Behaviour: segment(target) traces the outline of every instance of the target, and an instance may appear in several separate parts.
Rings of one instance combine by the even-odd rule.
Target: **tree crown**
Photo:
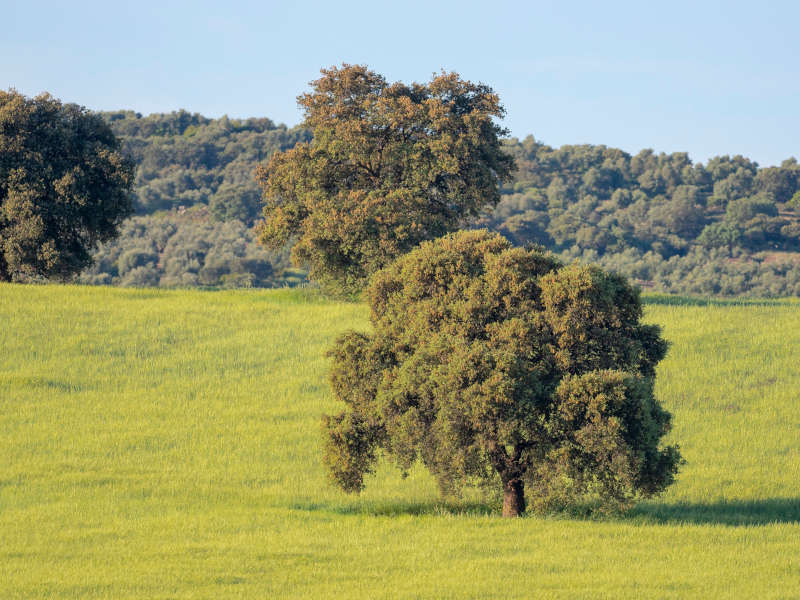
[[[672,482],[680,457],[676,447],[659,448],[659,443],[670,427],[670,417],[653,396],[655,366],[667,350],[657,327],[640,323],[642,311],[638,293],[625,279],[595,267],[565,266],[537,249],[514,248],[500,235],[468,230],[426,243],[376,274],[367,290],[373,333],[345,333],[332,349],[331,381],[335,395],[347,405],[345,413],[325,419],[328,438],[325,459],[335,482],[348,491],[359,491],[381,448],[406,470],[419,458],[435,476],[443,493],[453,493],[471,481],[499,479],[503,486],[528,486],[538,506],[584,498],[625,507],[634,497],[656,494]]]
[[[116,235],[119,223],[132,212],[133,163],[120,154],[116,138],[103,119],[74,104],[63,104],[46,93],[30,99],[12,90],[8,92],[0,91],[0,280],[30,277],[67,277],[79,271],[91,262],[89,252],[96,242],[107,240]]]
[[[484,207],[496,205],[499,200],[498,183],[509,176],[514,162],[501,148],[500,137],[506,132],[493,121],[505,114],[497,96],[489,87],[463,80],[455,73],[440,73],[427,84],[388,83],[383,77],[361,65],[345,65],[321,71],[323,76],[312,83],[313,90],[297,98],[305,113],[304,125],[313,130],[314,140],[276,155],[256,174],[264,190],[265,204],[261,240],[276,247],[296,238],[292,256],[296,264],[310,266],[310,276],[335,295],[351,295],[363,289],[369,275],[424,240],[436,238],[463,225],[466,219],[477,216]]]

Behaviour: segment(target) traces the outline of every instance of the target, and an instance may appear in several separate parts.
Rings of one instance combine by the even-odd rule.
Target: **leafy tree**
[[[694,186],[678,186],[670,201],[666,203],[657,214],[661,221],[668,229],[672,233],[688,239],[693,239],[700,233],[704,225],[704,210],[702,206],[698,189]]]
[[[797,211],[800,211],[800,189],[799,191],[795,193],[789,201],[788,203],[790,207]]]
[[[222,185],[210,199],[209,204],[210,211],[218,220],[223,221],[237,220],[245,222],[253,222],[258,213],[260,202],[258,191],[245,186]]]
[[[503,515],[516,517],[526,509],[525,488],[537,506],[593,500],[624,508],[637,497],[656,495],[672,482],[681,458],[676,446],[658,447],[670,427],[670,416],[653,396],[655,366],[668,349],[656,326],[640,324],[642,313],[638,292],[623,278],[589,266],[564,266],[540,250],[516,248],[499,235],[482,230],[452,234],[421,246],[375,274],[367,290],[373,333],[348,332],[340,337],[331,351],[333,362],[330,378],[336,397],[347,405],[344,413],[324,418],[327,440],[324,458],[334,481],[346,491],[360,491],[380,448],[406,470],[419,458],[436,478],[443,494],[454,493],[472,481],[488,481],[503,486]]]
[[[741,230],[735,224],[728,221],[719,221],[706,226],[698,238],[698,243],[708,248],[728,248],[728,255],[732,255],[733,247],[741,240],[742,234]]]
[[[259,175],[266,200],[261,238],[264,243],[278,248],[294,237],[298,238],[291,253],[296,265],[309,265],[310,275],[329,292],[339,295],[352,295],[363,288],[369,275],[425,240],[436,238],[463,225],[466,218],[477,216],[482,207],[496,205],[500,198],[498,183],[509,176],[513,158],[502,150],[499,137],[506,132],[492,120],[505,114],[492,88],[460,79],[456,73],[441,73],[426,84],[388,83],[382,76],[360,65],[322,70],[322,77],[312,83],[314,91],[299,96],[298,102],[305,112],[304,125],[313,131],[314,141],[275,155]]]
[[[791,199],[800,182],[800,170],[795,160],[789,159],[783,163],[781,167],[772,167],[761,169],[758,173],[755,179],[756,189],[767,195],[775,201],[779,203],[785,203]]]
[[[773,200],[760,196],[754,196],[756,197],[740,198],[729,203],[726,209],[725,220],[738,225],[743,226],[750,220],[760,214],[773,217],[778,215],[778,210]]]
[[[108,240],[116,235],[121,221],[131,213],[134,165],[120,153],[117,139],[103,119],[74,104],[64,104],[45,93],[30,100],[14,90],[6,92],[0,91],[0,281],[35,276],[65,278],[78,272],[91,262],[90,252],[97,242]]]

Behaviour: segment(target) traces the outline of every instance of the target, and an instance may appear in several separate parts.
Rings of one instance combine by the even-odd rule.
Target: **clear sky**
[[[58,98],[97,110],[130,109],[145,113],[184,109],[210,116],[264,116],[293,126],[302,119],[294,99],[324,67],[345,62],[366,64],[391,80],[426,81],[435,70],[454,70],[466,78],[493,86],[507,110],[505,124],[518,138],[530,134],[550,145],[582,143],[605,144],[633,152],[648,147],[660,152],[688,151],[693,160],[704,161],[717,154],[743,154],[767,167],[793,155],[800,160],[800,1],[752,1],[588,2],[418,1],[238,2],[234,0],[135,2],[0,0],[0,86],[33,95],[46,90]]]

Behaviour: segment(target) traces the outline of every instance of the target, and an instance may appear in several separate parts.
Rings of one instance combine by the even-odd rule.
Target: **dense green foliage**
[[[510,140],[507,147],[516,159],[518,169],[513,186],[506,187],[504,198],[493,214],[479,223],[501,232],[517,244],[537,242],[560,254],[565,259],[596,263],[639,280],[642,284],[663,291],[719,295],[749,294],[766,296],[800,295],[800,207],[791,200],[800,190],[800,166],[795,159],[786,160],[780,167],[758,168],[757,164],[741,156],[712,158],[707,164],[692,163],[685,153],[655,154],[648,149],[632,156],[620,150],[601,146],[565,146],[555,150],[529,137],[522,141]]]
[[[74,104],[64,104],[46,94],[30,99],[13,90],[7,92],[0,90],[0,281],[20,280],[43,277],[64,279],[78,272],[91,262],[90,252],[98,241],[105,241],[115,237],[121,221],[131,213],[131,190],[133,183],[133,164],[120,153],[117,139],[102,118]]]
[[[655,366],[664,356],[667,348],[656,326],[639,324],[642,312],[638,294],[624,278],[590,267],[564,266],[539,250],[515,248],[500,235],[486,231],[459,232],[422,245],[375,275],[367,289],[373,333],[348,332],[339,338],[332,352],[331,380],[336,397],[347,405],[344,413],[326,419],[326,461],[335,482],[347,491],[361,491],[364,475],[372,471],[380,448],[407,471],[419,459],[434,474],[444,495],[458,491],[472,480],[496,482],[504,491],[503,515],[516,516],[525,510],[524,488],[538,507],[598,500],[604,505],[627,506],[636,496],[650,497],[671,484],[681,458],[675,446],[659,449],[661,438],[670,430],[670,416],[653,397]]]
[[[289,129],[284,125],[277,126],[267,118],[238,120],[228,118],[210,119],[183,111],[167,114],[155,114],[144,117],[129,110],[102,114],[122,142],[122,148],[138,165],[136,181],[137,213],[144,214],[201,204],[208,206],[213,215],[223,221],[235,219],[251,224],[261,211],[260,193],[254,177],[255,165],[268,159],[274,152],[291,148],[297,143],[310,139],[307,130],[300,128]]]
[[[102,114],[121,141],[123,151],[137,163],[136,192],[136,216],[122,226],[119,239],[99,245],[94,252],[95,264],[81,274],[80,279],[84,283],[132,286],[179,286],[268,287],[292,285],[305,281],[305,275],[289,268],[288,252],[283,249],[268,251],[256,245],[253,224],[261,208],[260,191],[254,177],[255,166],[274,153],[311,138],[306,130],[273,124],[269,119],[232,120],[226,117],[210,119],[183,111],[144,117],[129,110]]]
[[[800,250],[800,225],[789,201],[800,187],[800,166],[795,159],[786,160],[781,167],[759,169],[756,163],[742,157],[716,157],[705,165],[692,163],[685,153],[657,155],[646,149],[633,157],[619,150],[600,146],[567,146],[554,150],[530,137],[521,142],[512,139],[508,146],[516,158],[518,171],[509,196],[493,215],[493,224],[519,244],[534,240],[556,250],[594,251],[600,256],[632,249],[657,252],[665,258],[683,254],[694,244],[706,247],[742,248],[749,251],[768,250]]]
[[[602,146],[566,146],[555,149],[528,138],[504,140],[504,149],[515,157],[517,168],[512,181],[501,189],[501,201],[495,210],[479,219],[477,224],[501,232],[519,246],[531,241],[542,243],[568,261],[592,262],[635,279],[647,289],[701,295],[800,296],[800,192],[797,163],[791,158],[778,167],[761,168],[744,157],[717,157],[705,164],[693,163],[683,154],[656,154],[647,150],[634,155]],[[286,150],[311,139],[307,129],[271,125],[268,120],[209,119],[183,112],[145,117],[126,112],[104,114],[126,149],[139,164],[136,189],[140,214],[199,203],[209,207],[209,220],[239,217],[249,228],[260,207],[259,188],[252,176],[255,168],[277,150]],[[277,274],[285,265],[273,262]]]
[[[425,240],[434,239],[465,225],[467,219],[477,217],[482,209],[496,205],[500,198],[497,185],[509,176],[513,164],[510,156],[501,149],[500,137],[506,132],[492,120],[505,112],[490,87],[461,80],[456,73],[441,73],[426,84],[388,83],[384,77],[360,65],[322,69],[322,77],[312,83],[312,91],[297,97],[305,116],[303,124],[313,132],[314,141],[274,155],[258,175],[264,190],[265,204],[261,240],[277,249],[296,236],[291,258],[297,266],[309,267],[309,276],[328,293],[352,297],[364,288],[370,275]]]
[[[675,418],[669,440],[679,440],[687,462],[674,485],[656,499],[643,501],[624,517],[587,520],[554,516],[500,520],[498,498],[470,494],[460,501],[440,501],[435,479],[423,468],[413,467],[406,478],[388,462],[381,461],[360,496],[346,495],[330,484],[321,461],[320,414],[342,410],[325,383],[329,364],[322,355],[343,329],[370,330],[365,305],[328,302],[298,290],[178,290],[0,285],[0,573],[0,597],[20,599],[249,598],[335,599],[442,598],[631,598],[791,598],[800,590],[800,457],[797,444],[797,352],[800,342],[797,301],[666,304],[681,299],[644,298],[645,322],[660,324],[672,347],[657,367],[656,394]]]
[[[167,212],[133,217],[122,224],[119,237],[112,242],[100,245],[94,254],[95,263],[79,276],[81,283],[130,286],[169,287],[213,286],[218,287],[278,287],[298,285],[306,281],[304,273],[289,268],[288,252],[270,252],[257,243],[253,229],[236,219],[222,222],[210,217],[205,206],[199,205],[186,210]]]

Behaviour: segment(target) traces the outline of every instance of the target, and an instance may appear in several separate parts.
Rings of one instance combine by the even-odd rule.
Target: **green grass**
[[[746,302],[683,302],[659,296],[647,300],[646,319],[661,324],[673,347],[659,368],[658,394],[675,418],[673,434],[687,461],[676,484],[658,499],[639,504],[628,516],[598,520],[532,517],[503,521],[492,506],[470,496],[462,502],[441,503],[431,478],[420,468],[404,480],[395,468],[383,464],[360,497],[347,496],[328,485],[320,460],[320,413],[337,409],[326,386],[326,349],[340,330],[368,325],[364,306],[328,302],[304,291],[168,291],[0,284],[0,598],[638,598],[800,598],[800,303],[794,301]]]

